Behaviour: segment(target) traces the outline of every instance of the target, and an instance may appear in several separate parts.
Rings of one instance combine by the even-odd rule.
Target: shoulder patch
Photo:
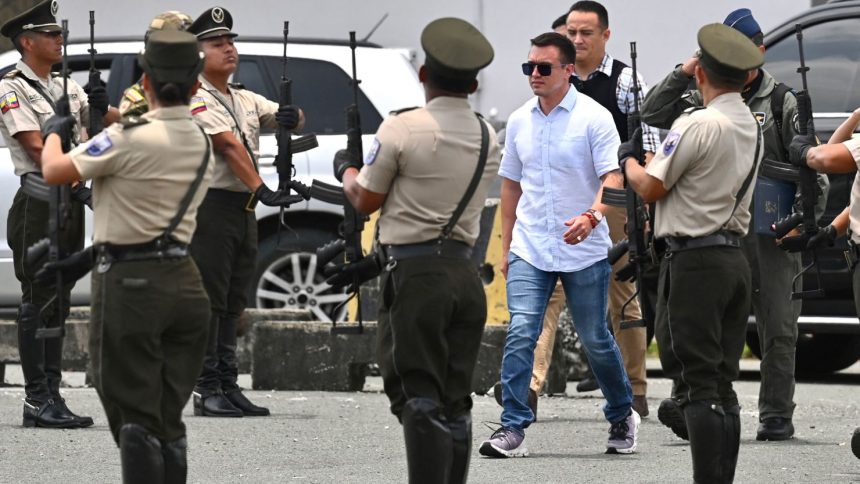
[[[372,165],[375,161],[378,155],[380,148],[381,148],[381,144],[378,138],[374,138],[373,142],[365,158],[364,163],[366,165]]]
[[[16,77],[20,74],[21,74],[21,70],[17,69],[12,69],[12,70],[6,73],[3,77],[5,79],[12,79]]]
[[[139,126],[149,123],[149,120],[136,116],[125,116],[120,121],[121,126],[125,129],[133,128]]]
[[[0,113],[5,114],[12,109],[20,108],[20,106],[17,95],[16,91],[11,91],[0,97]]]
[[[86,153],[91,156],[99,156],[110,150],[113,146],[112,142],[106,131],[102,131],[88,142],[87,145]]]
[[[133,86],[127,89],[124,94],[124,97],[133,103],[137,103],[145,100],[145,98],[139,90],[138,91],[137,85],[133,85]]]
[[[679,139],[680,141],[681,134],[676,131],[670,131],[665,139],[662,144],[662,151],[665,156],[668,156],[672,154],[677,146]]]
[[[189,105],[192,115],[198,114],[207,110],[207,107],[204,98],[199,96],[196,96],[191,98]]]
[[[418,106],[414,106],[412,107],[408,107],[393,111],[390,112],[391,115],[397,115],[413,110],[418,109]]]
[[[763,127],[766,121],[767,117],[766,113],[764,112],[754,112],[752,113],[757,121],[758,121],[759,125]]]

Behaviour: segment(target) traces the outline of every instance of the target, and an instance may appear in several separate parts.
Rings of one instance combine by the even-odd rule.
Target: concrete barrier
[[[358,391],[362,389],[371,364],[376,363],[376,322],[366,322],[364,334],[332,334],[330,324],[311,320],[311,312],[297,311],[248,309],[252,329],[238,340],[237,355],[241,373],[251,373],[253,389],[283,390]],[[507,329],[507,325],[487,325],[481,344],[473,379],[473,390],[482,395],[498,380]],[[66,324],[66,337],[64,342],[63,369],[67,371],[86,371],[89,364],[88,340],[89,336],[89,308],[74,308]],[[0,384],[6,363],[20,363],[17,348],[17,327],[14,320],[0,320]],[[557,338],[552,365],[547,384],[547,393],[563,393],[566,383],[566,365],[561,348],[561,338]]]

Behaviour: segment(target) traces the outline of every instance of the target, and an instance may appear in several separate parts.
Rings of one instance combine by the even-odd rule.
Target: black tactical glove
[[[357,289],[356,285],[361,285],[361,284],[376,277],[380,274],[382,268],[376,253],[371,253],[355,263],[345,264],[333,267],[326,267],[325,273],[335,273],[326,279],[326,283],[336,288],[348,287],[349,292],[353,292]]]
[[[814,132],[812,120],[809,120],[807,127],[807,134],[803,135],[798,134],[793,137],[789,147],[789,156],[791,164],[799,167],[803,166],[807,166],[807,154],[810,147],[817,146],[818,142]]]
[[[84,183],[79,183],[72,186],[71,189],[71,195],[73,199],[82,203],[91,209],[92,209],[92,193],[91,189],[87,187]]]
[[[801,252],[805,250],[811,238],[805,233],[801,233],[800,235],[792,236],[787,236],[779,240],[779,247],[784,250],[790,253],[794,253]]]
[[[288,130],[292,130],[298,126],[300,118],[299,108],[293,105],[285,105],[280,107],[275,115],[276,120],[279,126]]]
[[[57,271],[61,272],[64,285],[78,280],[86,275],[92,268],[94,264],[94,254],[92,246],[75,253],[59,261],[45,263],[43,267],[37,271],[34,276],[34,280],[37,284],[49,286],[55,285]]]
[[[42,137],[43,141],[52,133],[59,135],[61,139],[66,140],[68,139],[76,123],[74,116],[70,115],[62,116],[58,115],[54,115],[47,120],[41,129]]]
[[[339,182],[343,183],[343,175],[347,168],[353,167],[360,170],[363,165],[362,161],[349,150],[347,149],[342,149],[335,153],[333,161],[333,167],[334,175]]]
[[[87,91],[88,103],[91,107],[101,114],[102,118],[108,111],[109,107],[109,101],[107,92],[104,86],[98,85],[100,86],[89,87]]]
[[[830,247],[834,246],[835,240],[837,237],[837,233],[836,229],[832,224],[820,229],[820,230],[807,241],[806,248],[808,251],[822,247]]]
[[[619,167],[623,173],[625,169],[625,159],[632,157],[640,162],[645,161],[638,158],[641,157],[643,147],[641,143],[641,128],[636,128],[636,129],[628,140],[619,145],[618,154]]]
[[[255,192],[255,194],[258,200],[265,205],[276,207],[285,206],[295,202],[295,196],[291,196],[289,193],[282,190],[274,191],[270,190],[265,184],[261,184]]]

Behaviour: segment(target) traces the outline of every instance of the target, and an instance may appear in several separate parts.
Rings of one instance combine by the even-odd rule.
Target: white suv
[[[287,227],[279,226],[277,209],[259,204],[256,211],[259,230],[259,250],[255,280],[249,299],[250,305],[263,308],[286,308],[309,309],[321,320],[342,319],[346,315],[345,294],[333,291],[324,281],[316,261],[315,248],[337,237],[337,228],[342,219],[342,208],[315,200],[292,205],[285,216]],[[354,101],[350,81],[352,72],[351,53],[346,42],[291,39],[288,49],[288,75],[292,80],[293,102],[304,110],[306,117],[305,133],[316,133],[320,147],[293,156],[295,179],[309,185],[314,178],[337,185],[332,175],[332,159],[335,152],[346,145],[344,109]],[[363,145],[369,148],[374,133],[388,112],[406,107],[424,105],[424,96],[407,50],[385,48],[360,42],[356,52],[358,77],[360,81],[359,108],[364,136]],[[280,38],[240,37],[236,39],[241,61],[233,80],[274,101],[278,100],[283,48]],[[136,62],[137,53],[144,47],[142,41],[129,39],[103,39],[96,43],[96,63],[106,84],[112,105],[117,105],[123,90],[137,80],[141,72]],[[16,307],[20,302],[20,287],[15,277],[5,229],[1,229],[0,238],[0,307]],[[20,182],[13,172],[9,150],[0,137],[0,219],[5,227],[6,215]],[[68,47],[69,67],[75,80],[85,86],[89,69],[88,40],[72,39]],[[277,187],[277,174],[272,164],[277,148],[274,132],[263,131],[260,142],[260,171],[265,182],[272,188]],[[74,287],[73,300],[74,304],[88,304],[90,283],[85,278]],[[20,57],[16,51],[0,54],[0,76],[12,69]],[[87,228],[92,229],[92,221],[88,217]]]

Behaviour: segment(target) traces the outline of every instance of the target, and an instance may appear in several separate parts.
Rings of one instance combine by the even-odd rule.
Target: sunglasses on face
[[[539,63],[527,62],[522,64],[522,71],[524,75],[529,76],[533,73],[535,68],[537,68],[538,72],[541,76],[548,76],[552,73],[552,68],[559,67],[564,67],[569,64],[564,64],[554,65],[547,63]]]

